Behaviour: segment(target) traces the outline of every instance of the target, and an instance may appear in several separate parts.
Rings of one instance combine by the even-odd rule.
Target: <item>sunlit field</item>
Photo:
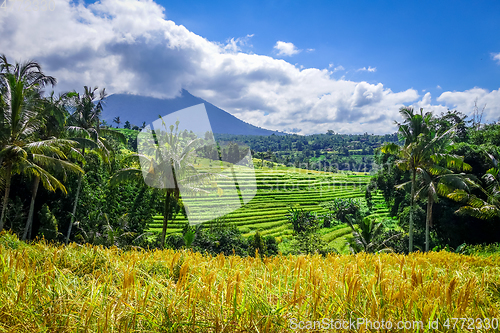
[[[271,168],[257,168],[250,174],[245,174],[246,170],[241,173],[238,180],[244,185],[247,180],[255,181],[256,188],[256,195],[245,205],[224,216],[227,222],[235,224],[242,233],[247,237],[259,231],[262,236],[275,236],[279,242],[284,238],[293,236],[293,228],[286,215],[291,207],[298,207],[316,213],[325,213],[329,211],[320,204],[336,198],[356,198],[364,200],[366,186],[372,176],[363,172],[343,172],[335,173],[301,169],[276,165]],[[229,197],[227,188],[229,180],[223,179],[213,183],[222,190],[218,193],[209,196],[197,197],[197,204],[206,206],[209,201],[211,206],[239,203],[238,196]],[[346,237],[353,231],[345,223],[338,228],[328,228],[324,230],[324,240],[339,250],[345,249]],[[376,193],[373,197],[374,206],[370,216],[378,218],[384,218],[388,216],[388,210],[380,193]],[[167,233],[180,233],[188,219],[179,213],[174,220],[169,222]],[[163,215],[155,215],[153,223],[149,225],[149,232],[160,233],[163,222]],[[254,165],[259,165],[259,161],[254,158]]]
[[[302,328],[306,331],[335,331],[334,325],[352,321],[361,325],[344,331],[366,331],[368,320],[396,324],[403,321],[407,328],[397,331],[427,331],[417,328],[420,321],[426,327],[437,320],[440,328],[429,330],[433,332],[466,331],[487,331],[461,328],[461,324],[448,321],[449,327],[445,327],[447,318],[480,318],[475,325],[499,325],[493,318],[500,318],[500,256],[466,256],[446,252],[414,253],[407,256],[395,254],[372,254],[313,256],[278,256],[267,258],[228,256],[209,256],[187,251],[125,251],[115,248],[108,249],[89,245],[54,246],[43,243],[25,244],[12,235],[4,233],[0,238],[0,332],[287,332]],[[379,329],[390,333],[395,329]]]

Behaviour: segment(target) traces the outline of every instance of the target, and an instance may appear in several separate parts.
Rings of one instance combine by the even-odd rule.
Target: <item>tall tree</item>
[[[395,162],[400,169],[410,172],[411,176],[410,185],[411,183],[411,192],[410,203],[411,201],[409,228],[409,252],[413,252],[413,234],[414,230],[413,220],[413,216],[415,197],[415,187],[416,183],[417,169],[423,165],[428,160],[427,152],[425,148],[427,136],[430,130],[431,113],[423,115],[423,109],[420,109],[420,114],[415,114],[413,108],[409,107],[400,108],[400,114],[403,118],[403,123],[395,122],[398,126],[398,133],[400,137],[404,142],[402,147],[394,143],[390,143],[386,144],[381,147],[381,152],[397,155],[399,159]]]
[[[39,154],[48,151],[55,142],[51,140],[33,142],[34,135],[41,125],[40,120],[37,115],[40,106],[41,96],[40,89],[46,85],[55,85],[56,81],[53,77],[45,75],[42,71],[40,65],[34,61],[29,61],[22,63],[10,64],[5,55],[0,55],[0,62],[0,164],[3,170],[4,186],[5,190],[0,221],[0,232],[3,228],[10,190],[11,178],[13,174],[21,173],[33,164],[28,158],[28,152]]]
[[[421,186],[415,194],[416,199],[421,199],[426,198],[427,203],[425,233],[425,251],[428,252],[430,244],[430,229],[433,225],[432,224],[433,204],[439,200],[439,196],[443,196],[445,197],[455,189],[461,189],[469,191],[469,187],[474,184],[472,180],[468,178],[466,174],[457,174],[447,168],[436,165],[428,165],[417,170]],[[461,163],[461,169],[466,170],[470,170],[470,166],[465,163]]]
[[[157,140],[165,144],[157,147],[153,143],[153,134],[146,132],[140,134],[147,136],[151,143],[148,154],[133,154],[129,156],[137,162],[135,166],[117,171],[110,180],[111,185],[116,185],[123,181],[134,180],[144,180],[148,185],[158,188],[164,192],[163,223],[161,237],[161,247],[165,245],[165,240],[169,218],[171,214],[173,203],[178,203],[180,199],[180,188],[193,193],[209,193],[200,186],[218,175],[206,172],[201,174],[196,170],[192,163],[194,156],[194,151],[201,143],[201,139],[194,139],[186,141],[181,140],[178,130],[179,121],[174,125],[169,125],[168,131],[164,122],[165,131],[156,132],[163,136],[162,140]]]
[[[28,217],[22,239],[30,238],[34,214],[34,207],[40,181],[41,179],[43,187],[51,191],[59,189],[65,194],[67,194],[66,188],[54,175],[62,176],[64,181],[68,172],[75,173],[83,173],[83,170],[77,165],[67,160],[68,155],[81,160],[81,155],[73,148],[78,142],[66,140],[62,140],[65,130],[65,124],[67,119],[68,113],[66,109],[66,104],[71,96],[70,92],[62,94],[57,98],[54,97],[54,91],[50,96],[42,100],[42,106],[41,110],[38,114],[42,124],[37,133],[38,140],[52,140],[53,144],[50,149],[42,154],[37,154],[29,151],[28,159],[34,164],[26,169],[26,173],[33,178],[32,193]]]
[[[381,149],[383,153],[392,153],[398,156],[396,164],[400,169],[411,172],[411,178],[409,182],[396,186],[401,189],[410,186],[411,196],[411,203],[409,233],[409,251],[413,252],[413,214],[416,198],[417,174],[422,175],[424,182],[423,191],[427,193],[428,202],[426,224],[426,251],[429,246],[429,229],[432,216],[432,206],[439,191],[445,196],[445,189],[449,190],[452,185],[464,188],[470,183],[466,182],[464,177],[457,175],[452,175],[452,171],[445,168],[452,168],[466,171],[471,170],[471,166],[463,162],[464,158],[450,153],[453,146],[452,138],[455,134],[457,126],[440,133],[433,128],[432,115],[428,112],[424,117],[422,108],[419,114],[415,114],[411,108],[403,108],[400,112],[405,120],[403,124],[398,124],[398,132],[405,141],[402,147],[392,143],[384,145]]]
[[[117,124],[117,128],[120,126],[121,122],[120,117],[118,116],[114,118],[113,121],[114,122]]]
[[[72,136],[72,140],[79,142],[79,146],[83,157],[85,157],[85,149],[95,149],[105,163],[108,163],[113,154],[112,148],[103,135],[112,137],[126,144],[126,139],[123,134],[115,130],[102,126],[100,118],[103,108],[106,93],[104,88],[98,92],[98,87],[92,88],[84,85],[84,94],[74,93],[72,104],[73,111],[69,119],[69,125],[67,128],[68,133]],[[82,183],[83,173],[79,177],[71,218],[66,237],[66,242],[68,244],[73,224],[75,220],[77,207]]]

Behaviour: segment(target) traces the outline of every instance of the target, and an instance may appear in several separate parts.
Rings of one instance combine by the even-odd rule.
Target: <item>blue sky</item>
[[[438,93],[437,85],[446,90],[465,90],[477,86],[492,90],[500,88],[500,66],[492,59],[491,54],[500,52],[500,1],[435,1],[255,1],[251,2],[229,1],[157,1],[164,7],[167,18],[210,40],[222,42],[230,39],[254,34],[250,41],[253,46],[245,49],[254,53],[274,56],[273,47],[277,40],[290,42],[303,51],[287,60],[306,67],[327,68],[331,63],[342,66],[347,70],[336,74],[354,80],[365,80],[372,83],[380,82],[394,90],[413,88]],[[376,67],[376,72],[356,72],[360,67]],[[315,51],[307,53],[307,48]]]
[[[164,98],[176,96],[183,88],[248,122],[265,128],[303,134],[322,133],[329,129],[342,133],[389,133],[394,132],[400,106],[409,106],[439,113],[453,108],[470,115],[476,103],[479,108],[485,107],[485,119],[496,122],[500,116],[500,1],[492,1],[231,1],[218,2],[194,1],[106,0],[95,2],[78,2],[67,0],[56,0],[55,10],[42,12],[0,11],[0,52],[15,60],[35,59],[41,63],[45,71],[59,79],[57,90],[82,90],[83,85],[105,87],[111,93],[127,93]]]

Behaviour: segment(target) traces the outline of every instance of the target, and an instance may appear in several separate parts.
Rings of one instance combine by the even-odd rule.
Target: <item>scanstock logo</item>
[[[182,199],[190,224],[197,224],[223,216],[239,208],[249,202],[256,195],[256,184],[255,175],[251,152],[249,147],[233,142],[216,142],[204,104],[199,104],[169,114],[158,118],[140,132],[137,139],[139,156],[143,178],[147,185],[164,190],[173,197]]]

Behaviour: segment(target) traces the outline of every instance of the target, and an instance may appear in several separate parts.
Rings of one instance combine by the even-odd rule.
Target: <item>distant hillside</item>
[[[149,97],[125,94],[115,94],[108,97],[101,117],[111,125],[116,126],[113,122],[113,119],[118,116],[122,122],[121,127],[127,121],[134,125],[141,126],[144,121],[148,124],[157,119],[159,115],[164,116],[171,113],[197,104],[204,103],[212,128],[214,133],[227,134],[250,135],[257,135],[266,136],[274,134],[280,135],[284,135],[284,133],[268,130],[251,125],[239,119],[225,111],[202,99],[191,95],[187,90],[182,90],[181,96],[171,99],[160,99]]]

